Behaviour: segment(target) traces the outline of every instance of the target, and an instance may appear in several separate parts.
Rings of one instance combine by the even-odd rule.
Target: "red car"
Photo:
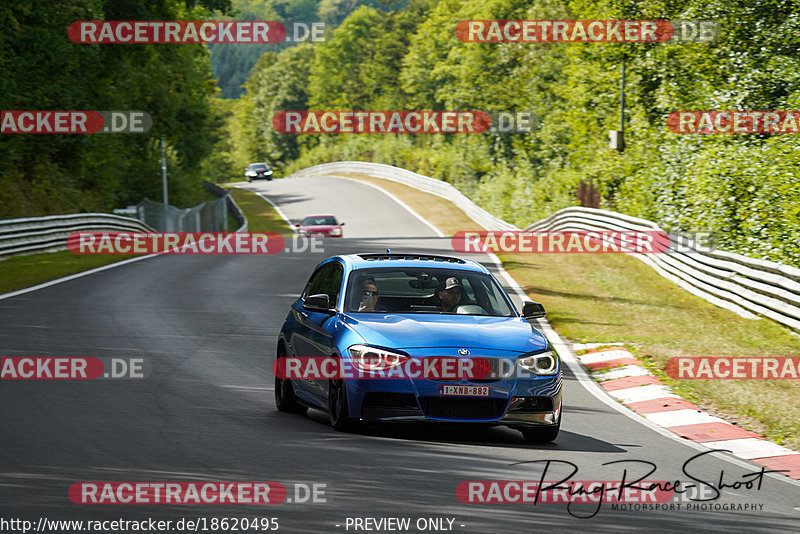
[[[297,231],[300,235],[323,235],[331,237],[342,237],[342,227],[345,223],[344,222],[338,223],[334,215],[311,215],[304,218],[301,223],[296,223]]]

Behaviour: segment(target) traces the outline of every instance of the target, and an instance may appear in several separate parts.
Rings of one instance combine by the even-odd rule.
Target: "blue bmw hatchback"
[[[323,379],[318,376],[288,377],[276,371],[275,388],[276,405],[280,411],[302,413],[311,408],[328,411],[333,428],[345,430],[358,422],[410,421],[483,423],[518,428],[529,443],[554,441],[560,429],[562,378],[560,360],[545,337],[528,320],[546,315],[540,303],[526,302],[520,315],[499,283],[487,269],[476,262],[445,256],[388,253],[347,255],[328,258],[316,267],[300,297],[293,303],[279,335],[276,363],[305,358],[331,359],[365,372]],[[369,374],[377,361],[384,370],[403,363],[418,363],[430,358],[479,361],[484,372],[458,376],[433,373],[389,378]]]

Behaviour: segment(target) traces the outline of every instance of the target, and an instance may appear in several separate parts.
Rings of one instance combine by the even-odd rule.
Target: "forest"
[[[796,2],[785,0],[641,0],[626,2],[584,0],[412,0],[407,6],[387,12],[363,5],[351,13],[324,44],[303,45],[261,57],[231,115],[230,153],[239,166],[247,159],[267,160],[285,173],[313,164],[341,160],[363,160],[392,164],[448,181],[492,213],[523,227],[566,206],[579,205],[578,190],[596,191],[600,207],[650,219],[671,231],[713,231],[720,248],[800,266],[800,182],[796,170],[800,153],[797,134],[675,134],[666,127],[669,113],[682,110],[797,110],[800,101],[800,11]],[[537,116],[537,128],[530,133],[465,135],[278,134],[271,123],[276,112],[294,110],[464,110],[526,110]],[[719,31],[711,42],[600,43],[462,42],[455,33],[460,20],[637,20],[714,21]],[[610,150],[608,130],[618,130],[621,65],[626,63],[625,151]]]
[[[240,179],[243,167],[252,161],[267,161],[281,177],[307,165],[340,160],[363,160],[395,165],[450,182],[488,211],[522,227],[567,206],[584,203],[654,220],[667,230],[715,232],[720,248],[800,266],[800,181],[795,170],[800,154],[797,134],[678,134],[667,128],[667,116],[677,111],[727,110],[732,111],[797,110],[800,103],[800,8],[791,0],[639,0],[624,2],[605,0],[411,0],[407,1],[309,0],[209,1],[204,2],[79,0],[52,5],[42,0],[13,0],[0,9],[6,31],[0,34],[0,97],[3,109],[141,109],[153,116],[153,128],[144,136],[57,136],[7,135],[0,137],[0,215],[4,217],[107,209],[159,196],[158,140],[167,139],[171,198],[192,202],[199,181]],[[271,50],[229,49],[238,45],[77,45],[66,38],[66,27],[74,20],[187,19],[216,18],[324,20],[328,26],[325,42],[275,46]],[[527,133],[439,134],[281,134],[272,125],[278,112],[305,110],[436,110],[527,111],[536,117],[536,128]],[[463,42],[455,31],[462,20],[714,20],[719,32],[711,42],[589,43]],[[609,130],[619,130],[621,64],[625,63],[625,151],[609,149]]]

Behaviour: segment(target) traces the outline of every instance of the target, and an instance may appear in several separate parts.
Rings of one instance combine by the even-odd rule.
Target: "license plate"
[[[439,395],[452,396],[489,397],[489,386],[450,385],[439,385],[438,392]]]

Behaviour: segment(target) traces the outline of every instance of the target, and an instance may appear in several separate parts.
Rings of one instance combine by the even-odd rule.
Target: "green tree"
[[[0,171],[0,217],[96,210],[104,210],[141,200],[142,196],[160,197],[158,140],[164,137],[174,158],[171,162],[170,199],[188,204],[198,198],[199,168],[203,158],[211,149],[216,122],[209,103],[215,89],[210,73],[207,50],[201,45],[125,45],[79,44],[69,41],[66,29],[75,20],[152,20],[199,19],[209,14],[203,5],[189,7],[177,0],[130,4],[104,0],[74,0],[54,4],[40,0],[19,0],[7,2],[0,11],[0,20],[9,28],[0,35],[0,110],[140,110],[150,113],[154,125],[148,134],[66,135],[3,135],[0,139],[0,159],[5,163]],[[223,8],[225,4],[217,2],[212,5]]]

